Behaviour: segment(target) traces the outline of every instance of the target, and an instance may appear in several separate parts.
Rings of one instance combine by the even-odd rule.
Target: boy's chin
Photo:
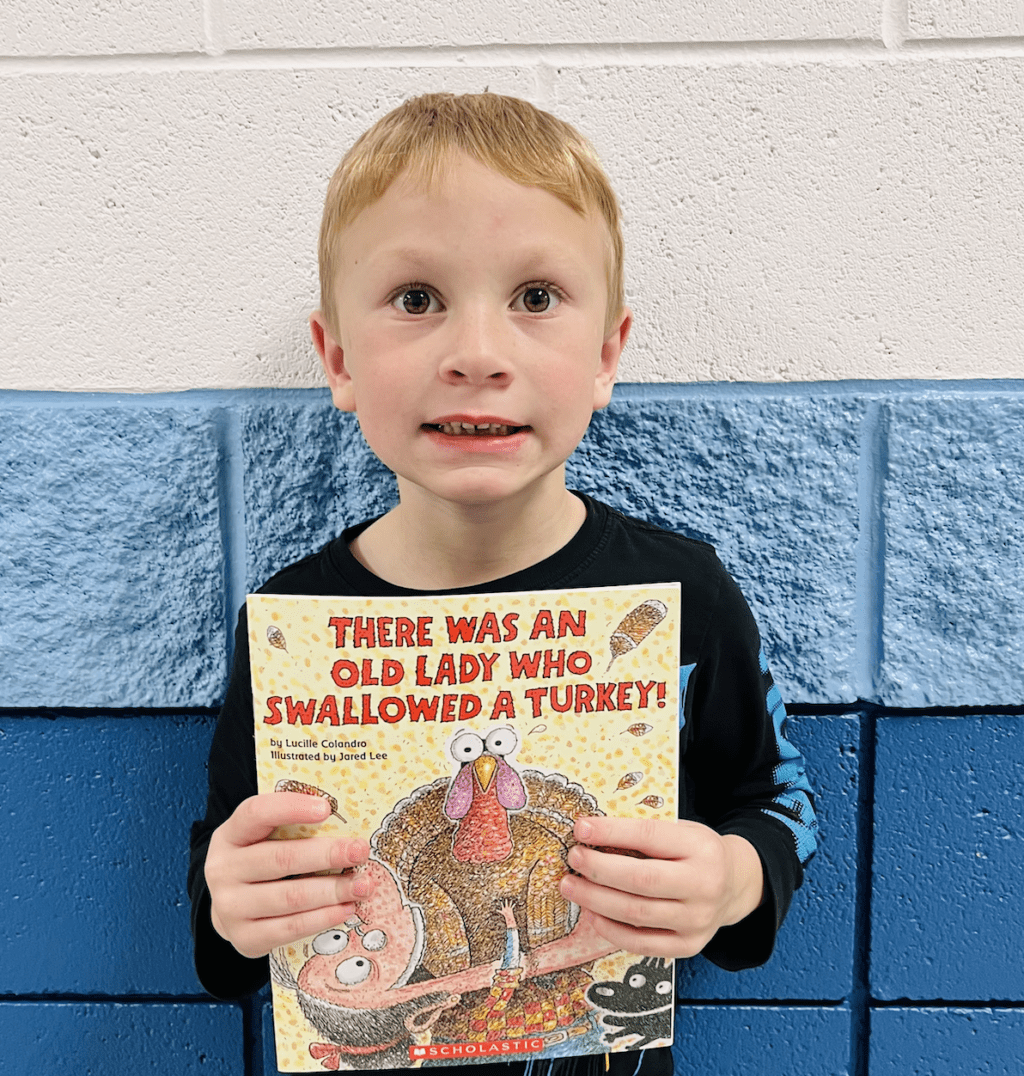
[[[426,503],[467,511],[478,509],[505,510],[515,515],[538,505],[554,506],[566,492],[563,467],[559,466],[555,471],[529,482],[525,482],[496,468],[466,468],[428,485],[413,480],[398,478],[399,492],[402,504],[409,508],[426,507]]]

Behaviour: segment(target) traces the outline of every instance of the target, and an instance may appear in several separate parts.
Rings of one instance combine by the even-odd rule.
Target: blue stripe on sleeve
[[[770,678],[766,656],[762,647],[758,657],[762,674],[768,678],[769,684],[766,694],[766,705],[772,721],[779,761],[773,772],[774,780],[779,789],[773,798],[774,807],[762,808],[765,812],[779,819],[794,835],[798,857],[804,865],[817,850],[818,823],[812,805],[812,790],[805,773],[804,761],[799,751],[785,736],[785,726],[787,715],[781,694]]]

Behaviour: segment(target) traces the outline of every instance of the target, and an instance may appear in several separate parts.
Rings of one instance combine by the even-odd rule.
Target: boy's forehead
[[[483,242],[489,226],[501,234],[501,248],[488,247],[490,253],[524,265],[547,264],[567,270],[579,265],[581,253],[606,261],[611,252],[611,237],[605,219],[594,208],[583,215],[559,197],[540,186],[523,185],[462,154],[442,171],[429,176],[411,168],[400,173],[377,200],[366,205],[338,235],[338,249],[343,262],[358,259],[360,266],[381,262],[414,270],[429,269],[445,259],[457,246]],[[440,208],[459,218],[464,226],[454,233],[436,212]],[[553,221],[562,225],[553,232]]]

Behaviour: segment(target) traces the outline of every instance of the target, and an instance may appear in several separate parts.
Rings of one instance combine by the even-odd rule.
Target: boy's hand
[[[568,863],[582,878],[567,874],[561,881],[561,895],[593,913],[597,933],[626,951],[649,956],[690,957],[700,952],[721,926],[736,924],[759,906],[763,898],[763,873],[759,857],[750,842],[736,835],[720,835],[710,828],[695,822],[595,817],[576,820],[574,835],[580,843],[569,850]],[[601,852],[584,844],[636,850],[649,858],[636,858]]]
[[[266,955],[271,949],[344,923],[355,912],[355,901],[365,899],[373,887],[362,874],[311,876],[317,871],[346,869],[366,862],[370,850],[366,840],[320,837],[268,841],[267,837],[280,825],[322,823],[330,813],[330,805],[322,798],[294,792],[273,792],[245,799],[211,837],[204,870],[211,897],[211,917],[214,929],[243,955],[251,958]]]

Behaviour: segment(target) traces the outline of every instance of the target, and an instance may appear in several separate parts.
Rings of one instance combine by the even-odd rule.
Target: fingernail
[[[369,855],[369,843],[362,839],[354,839],[349,842],[348,849],[348,855],[351,860],[356,863],[360,863],[365,862]]]
[[[352,883],[352,896],[358,899],[368,896],[372,888],[369,880],[359,875]]]
[[[575,835],[577,839],[582,842],[588,841],[591,837],[593,833],[593,827],[590,821],[583,819],[577,819],[575,826]]]

